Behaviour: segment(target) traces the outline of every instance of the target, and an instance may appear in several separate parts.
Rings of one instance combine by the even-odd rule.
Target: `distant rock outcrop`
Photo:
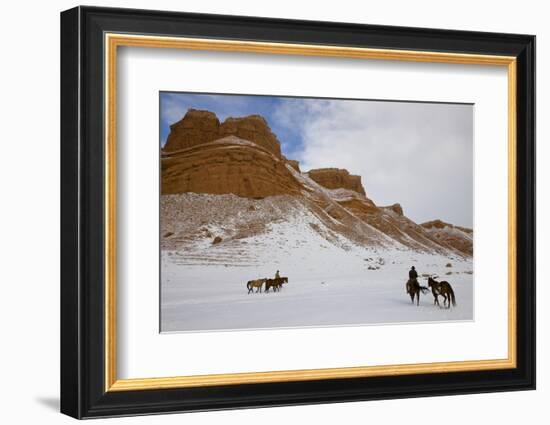
[[[342,188],[352,190],[361,194],[366,195],[366,194],[361,182],[361,176],[355,175],[351,175],[346,169],[330,168],[323,168],[319,169],[312,169],[307,173],[310,178],[320,185],[329,189],[335,189]]]
[[[259,115],[251,115],[246,117],[236,118],[227,118],[222,124],[215,114],[209,111],[190,109],[182,119],[170,127],[171,130],[163,150],[168,153],[188,148],[206,143],[229,136],[235,136],[241,139],[247,140],[260,146],[279,157],[281,156],[280,144],[275,135],[269,127],[266,120]]]
[[[465,227],[457,226],[438,219],[422,223],[421,225],[429,234],[439,242],[451,246],[459,251],[468,255],[473,255],[473,230]]]
[[[473,234],[473,229],[455,225],[448,223],[438,219],[434,220],[422,223],[421,226],[428,229],[436,229],[455,228],[465,233],[469,234]]]
[[[422,223],[421,226],[422,226],[428,229],[443,229],[446,227],[454,227],[453,225],[442,221],[442,220],[438,219],[434,220]]]

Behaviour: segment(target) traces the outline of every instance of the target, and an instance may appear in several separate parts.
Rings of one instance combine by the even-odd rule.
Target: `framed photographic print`
[[[78,7],[61,13],[61,191],[62,195],[61,364],[61,412],[81,418],[532,389],[535,385],[535,267],[534,36],[120,9]]]

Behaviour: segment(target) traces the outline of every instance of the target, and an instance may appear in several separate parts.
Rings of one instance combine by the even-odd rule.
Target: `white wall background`
[[[0,421],[7,424],[30,423],[68,423],[72,420],[58,413],[59,371],[59,41],[59,12],[78,4],[70,1],[57,0],[48,2],[10,2],[3,5],[0,26],[2,44],[0,68],[0,184],[2,204],[0,211],[0,323],[1,330],[0,369]],[[539,268],[538,291],[538,391],[532,392],[508,393],[292,407],[116,419],[109,422],[133,424],[151,423],[226,424],[289,423],[311,421],[318,423],[383,423],[462,424],[489,419],[500,425],[524,422],[545,423],[550,416],[547,406],[550,395],[550,334],[548,328],[550,316],[542,301],[550,296],[550,292],[541,274],[545,259],[550,256],[550,225],[544,218],[550,215],[550,198],[546,185],[550,179],[550,168],[543,165],[550,159],[550,146],[545,142],[550,135],[550,126],[544,118],[549,115],[550,33],[544,1],[478,1],[464,0],[460,2],[416,1],[359,2],[352,0],[333,2],[282,0],[267,2],[240,0],[204,0],[193,2],[162,0],[97,1],[97,5],[290,18],[488,31],[528,33],[537,35],[538,88],[537,92],[538,124],[538,250]]]

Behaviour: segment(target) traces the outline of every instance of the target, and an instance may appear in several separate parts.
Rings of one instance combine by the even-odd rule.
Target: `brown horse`
[[[265,288],[265,292],[268,292],[270,288],[273,288],[273,291],[279,291],[284,283],[288,283],[288,277],[279,277],[281,278],[267,279],[266,281]]]
[[[268,280],[265,278],[263,279],[259,279],[248,281],[247,284],[248,294],[252,293],[254,288],[256,288],[256,292],[262,292],[262,285]]]
[[[454,292],[450,284],[446,281],[437,282],[436,280],[429,276],[428,281],[428,285],[431,289],[434,297],[434,305],[440,306],[438,298],[440,294],[444,299],[444,307],[450,308],[452,302],[452,306],[456,306],[456,301]]]
[[[277,288],[278,290],[282,289],[282,287],[284,283],[288,283],[288,277],[281,277],[277,283]]]
[[[411,298],[411,301],[414,305],[414,299],[416,295],[417,303],[417,307],[419,304],[419,296],[421,291],[425,294],[428,290],[428,288],[420,285],[417,280],[418,279],[409,279],[406,284],[406,290],[407,294],[409,294]]]

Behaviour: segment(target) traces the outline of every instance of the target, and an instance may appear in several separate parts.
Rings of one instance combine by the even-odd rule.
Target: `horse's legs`
[[[417,307],[419,304],[419,297],[420,291],[418,291],[416,295],[417,301]]]

